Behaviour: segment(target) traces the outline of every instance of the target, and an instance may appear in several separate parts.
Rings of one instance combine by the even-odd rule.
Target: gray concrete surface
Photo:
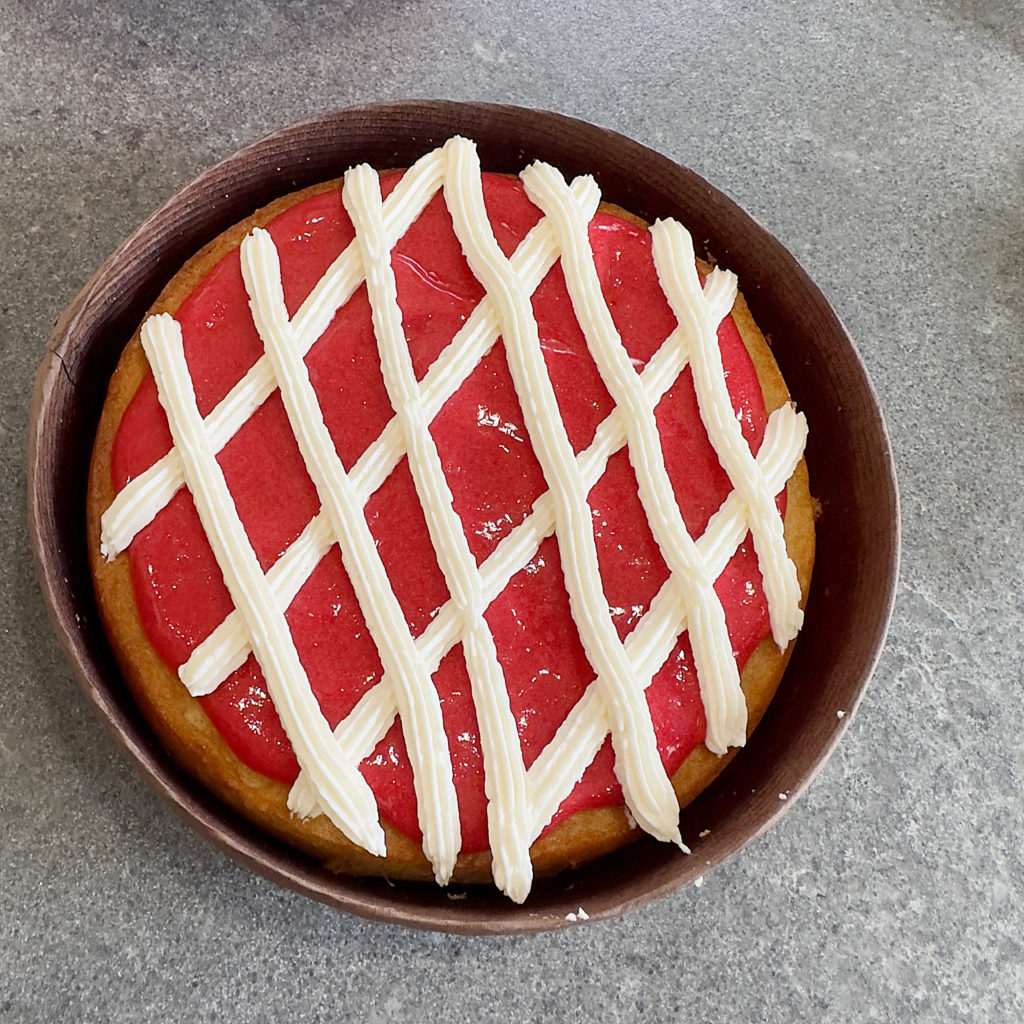
[[[0,0],[0,191],[6,216],[0,239],[0,511],[0,632],[0,1021],[561,1020],[572,1021],[1018,1021],[1024,1018],[1024,797],[1021,502],[1024,398],[1024,7],[964,0],[654,3],[315,2],[276,0],[232,4]],[[904,568],[890,640],[865,703],[834,759],[781,824],[703,882],[621,920],[530,939],[462,939],[369,924],[278,889],[236,867],[180,823],[134,773],[85,704],[49,630],[26,541],[24,452],[30,384],[52,322],[108,251],[169,194],[215,160],[293,119],[350,103],[410,96],[491,100],[560,110],[624,132],[692,167],[738,201],[782,240],[820,284],[859,343],[886,412],[900,471],[905,524]]]

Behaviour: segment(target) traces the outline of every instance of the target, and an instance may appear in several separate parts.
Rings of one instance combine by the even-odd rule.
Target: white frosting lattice
[[[180,676],[193,695],[210,693],[254,652],[302,769],[289,797],[290,809],[303,816],[323,812],[354,842],[379,855],[385,849],[375,801],[358,768],[400,714],[413,771],[424,851],[442,885],[450,878],[460,847],[458,808],[439,701],[430,678],[453,645],[462,644],[480,729],[495,881],[513,900],[524,900],[533,881],[529,848],[611,734],[626,805],[638,823],[655,836],[681,845],[676,798],[660,759],[644,692],[685,629],[689,630],[707,721],[707,746],[720,753],[746,739],[746,706],[714,582],[750,529],[764,580],[774,638],[783,647],[800,627],[799,591],[774,498],[799,462],[806,436],[805,418],[788,405],[772,413],[756,458],[742,439],[726,388],[716,335],[737,294],[734,275],[715,269],[701,287],[688,234],[674,221],[651,228],[659,279],[679,324],[639,375],[625,352],[598,284],[586,228],[600,201],[597,186],[588,176],[567,184],[553,167],[536,163],[521,174],[528,194],[545,215],[508,259],[501,253],[486,215],[476,147],[457,137],[418,161],[383,202],[377,173],[362,165],[347,172],[342,197],[357,233],[291,319],[286,310],[277,250],[268,232],[256,228],[242,243],[242,273],[265,353],[205,420],[199,414],[176,320],[165,314],[148,319],[141,335],[174,440],[172,451],[124,487],[103,517],[101,548],[112,559],[184,484],[190,490],[236,608],[182,665]],[[500,336],[547,489],[524,519],[478,567],[465,538],[428,425]],[[556,534],[573,617],[596,678],[528,771],[525,767],[502,670],[483,612],[552,532]],[[215,454],[277,388],[322,508],[280,559],[264,575],[231,500]],[[310,687],[285,620],[285,611],[321,559],[337,543],[385,672],[332,734]],[[418,384],[404,335],[389,251],[440,188],[469,265],[487,291],[472,315]],[[366,282],[384,380],[395,415],[349,473],[345,471],[329,437],[303,358],[362,282]],[[670,575],[625,642],[619,640],[604,597],[587,498],[611,455],[626,445],[642,501]],[[411,635],[361,510],[402,458],[406,456],[450,598],[421,635]],[[573,453],[546,370],[529,296],[559,259],[577,317],[615,407],[586,450]],[[702,419],[734,489],[699,538],[689,536],[673,496],[653,415],[657,402],[690,363]]]

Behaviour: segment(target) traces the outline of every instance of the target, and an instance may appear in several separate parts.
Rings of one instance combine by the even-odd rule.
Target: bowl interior
[[[291,126],[237,153],[195,179],[149,218],[100,268],[56,325],[36,381],[29,455],[29,519],[39,575],[56,631],[91,701],[150,780],[192,825],[241,862],[281,884],[365,917],[426,928],[473,933],[529,932],[562,927],[581,905],[591,919],[614,916],[694,880],[740,848],[793,803],[778,801],[779,791],[798,796],[830,753],[863,693],[883,643],[894,594],[899,548],[897,493],[888,441],[873,390],[851,340],[823,296],[787,251],[731,201],[687,169],[619,135],[552,113],[489,105],[423,101],[350,108]],[[605,198],[650,220],[670,214],[688,226],[698,246],[733,271],[811,428],[807,457],[813,492],[821,507],[816,561],[805,626],[779,692],[752,739],[714,784],[682,813],[682,831],[692,857],[649,839],[554,880],[538,881],[523,908],[484,887],[457,892],[334,876],[313,861],[255,830],[200,788],[163,753],[133,704],[110,652],[95,607],[85,545],[84,504],[91,445],[108,380],[126,342],[165,283],[189,256],[219,232],[279,195],[337,175],[356,162],[400,168],[455,133],[476,139],[485,169],[514,172],[539,157],[569,174],[593,173]]]

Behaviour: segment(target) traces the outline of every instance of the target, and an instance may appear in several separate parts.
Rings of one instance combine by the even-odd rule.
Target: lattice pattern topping
[[[734,275],[715,269],[701,287],[689,235],[670,220],[652,227],[655,266],[678,325],[639,374],[630,362],[601,292],[586,231],[600,198],[589,176],[567,184],[554,168],[536,163],[521,174],[528,194],[544,215],[508,259],[500,249],[486,214],[475,146],[458,137],[415,163],[383,202],[377,173],[364,165],[346,173],[342,198],[357,233],[292,318],[286,310],[277,248],[268,232],[257,228],[241,243],[242,274],[265,353],[204,420],[199,413],[177,322],[167,314],[148,319],[141,337],[172,432],[172,451],[123,488],[102,519],[102,551],[114,558],[184,484],[192,494],[235,608],[182,665],[179,675],[194,696],[211,692],[254,652],[300,765],[288,804],[297,815],[326,814],[348,838],[374,853],[385,853],[375,800],[357,768],[400,715],[411,762],[424,851],[442,885],[450,878],[461,842],[450,753],[432,675],[453,645],[462,645],[480,730],[495,882],[515,900],[524,900],[533,881],[529,849],[611,733],[624,800],[637,822],[654,836],[680,844],[677,800],[661,762],[644,691],[688,629],[707,720],[707,747],[718,753],[746,741],[746,706],[714,582],[750,530],[764,581],[773,636],[782,648],[800,628],[799,590],[774,500],[801,457],[806,435],[805,419],[788,404],[771,414],[756,458],[743,440],[729,399],[716,334],[737,293]],[[478,567],[458,518],[429,424],[500,337],[547,489],[527,516]],[[527,771],[498,655],[483,612],[552,532],[556,535],[573,618],[596,679]],[[299,537],[264,575],[227,489],[215,455],[277,388],[322,507]],[[336,543],[381,660],[384,674],[332,733],[316,701],[286,623],[285,611],[322,558]],[[405,338],[389,252],[440,188],[466,258],[487,294],[419,383]],[[348,473],[334,449],[303,359],[337,312],[365,280],[393,419]],[[626,640],[619,640],[603,591],[587,497],[612,455],[626,445],[643,506],[670,575]],[[419,637],[411,634],[367,525],[362,508],[405,456],[450,597]],[[584,451],[572,451],[547,372],[529,297],[557,259],[588,346],[615,406]],[[733,489],[699,538],[690,537],[673,496],[654,416],[655,406],[689,363],[702,419]]]

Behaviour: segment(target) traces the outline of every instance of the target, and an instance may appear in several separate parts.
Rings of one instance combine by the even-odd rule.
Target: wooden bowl
[[[417,101],[351,108],[295,124],[236,153],[196,178],[152,215],[107,259],[58,321],[36,380],[29,451],[29,521],[40,580],[58,636],[89,698],[145,775],[191,825],[238,860],[276,882],[364,917],[416,927],[467,933],[520,933],[562,928],[582,906],[590,920],[613,917],[693,881],[734,853],[789,809],[831,752],[852,717],[878,657],[890,616],[898,567],[899,531],[897,492],[888,439],[870,382],[852,341],[820,292],[788,252],[735,204],[694,173],[620,135],[556,114],[494,105]],[[671,215],[688,226],[698,246],[734,272],[812,429],[807,454],[813,493],[821,505],[816,563],[803,633],[775,700],[747,747],[682,816],[682,833],[693,848],[692,856],[646,838],[616,854],[552,880],[539,880],[521,908],[485,886],[447,892],[431,886],[342,877],[254,829],[193,782],[160,748],[127,692],[97,617],[85,545],[85,488],[92,440],[110,375],[123,347],[159,291],[185,260],[219,232],[281,194],[336,176],[355,162],[400,168],[455,133],[476,139],[485,169],[516,172],[536,157],[553,163],[567,175],[593,172],[606,198],[650,220]]]

